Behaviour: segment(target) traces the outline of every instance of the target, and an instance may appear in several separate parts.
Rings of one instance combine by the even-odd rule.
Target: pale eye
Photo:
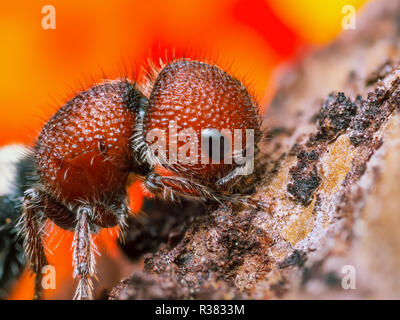
[[[218,160],[218,163],[222,163],[224,159],[226,154],[230,149],[230,140],[221,133],[218,129],[213,129],[209,128],[207,129],[203,129],[201,133],[201,138],[203,150],[205,150],[206,154],[212,159],[214,163]]]

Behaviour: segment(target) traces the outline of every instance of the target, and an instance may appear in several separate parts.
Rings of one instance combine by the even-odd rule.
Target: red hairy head
[[[242,134],[240,153],[246,148],[246,129],[253,129],[258,136],[260,122],[257,105],[244,85],[238,80],[216,66],[204,62],[181,59],[167,64],[159,73],[154,82],[150,96],[148,108],[144,122],[144,131],[146,135],[154,129],[166,130],[166,152],[165,156],[169,168],[176,172],[192,176],[205,182],[213,183],[233,170],[236,166],[235,162],[230,163],[225,156],[228,148],[220,149],[218,160],[212,154],[208,139],[228,139],[228,144],[233,150],[234,132],[239,130]],[[171,130],[168,126],[176,124],[176,132]],[[192,131],[196,138],[190,140],[188,136]],[[176,149],[171,150],[176,140]],[[178,160],[175,166],[172,159]]]

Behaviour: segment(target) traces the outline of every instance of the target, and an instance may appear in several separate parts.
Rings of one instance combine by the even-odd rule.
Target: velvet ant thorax
[[[44,126],[33,150],[33,176],[35,180],[24,192],[20,222],[22,233],[24,237],[24,249],[30,268],[35,274],[35,298],[40,300],[41,292],[42,267],[48,264],[42,239],[45,233],[44,223],[48,219],[63,229],[74,231],[73,252],[74,276],[79,278],[75,299],[92,299],[92,278],[95,274],[95,256],[96,248],[91,237],[103,228],[116,227],[117,232],[125,225],[125,221],[130,211],[126,189],[130,173],[144,174],[151,169],[137,157],[130,142],[135,131],[140,105],[146,104],[146,98],[130,80],[120,79],[99,84],[79,93],[60,108]]]
[[[57,112],[44,126],[37,142],[35,154],[41,181],[47,193],[59,200],[65,202],[92,201],[104,202],[109,199],[111,194],[120,192],[124,194],[125,182],[130,171],[140,171],[140,166],[136,161],[131,148],[130,140],[134,132],[136,116],[141,99],[145,99],[141,93],[137,90],[134,84],[127,80],[115,80],[96,85],[86,91],[81,92],[63,106]]]
[[[256,144],[260,131],[260,120],[257,104],[242,82],[216,66],[205,62],[185,59],[179,59],[166,64],[154,78],[149,96],[148,106],[143,122],[143,135],[148,136],[153,130],[162,130],[167,133],[163,142],[166,147],[164,158],[165,166],[175,172],[186,177],[200,182],[204,185],[212,185],[229,174],[239,166],[233,158],[244,151],[250,142],[246,137],[246,130],[253,130],[254,138]],[[215,158],[216,150],[209,144],[212,139],[220,140],[218,154]],[[233,150],[235,134],[241,145],[240,150]],[[188,137],[192,132],[196,138],[189,141]],[[226,157],[227,151],[231,152],[231,157]]]

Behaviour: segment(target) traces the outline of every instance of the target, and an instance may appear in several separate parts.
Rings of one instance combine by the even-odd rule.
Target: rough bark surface
[[[186,230],[180,230],[183,239],[160,247],[156,253],[146,254],[144,270],[123,281],[110,292],[110,299],[170,299],[209,298],[213,299],[328,298],[400,298],[400,214],[400,74],[398,64],[400,53],[400,1],[375,1],[364,8],[357,19],[356,30],[345,31],[333,44],[301,60],[282,76],[276,95],[264,116],[265,137],[260,146],[262,153],[257,165],[267,168],[253,197],[266,205],[263,210],[228,204],[226,208],[210,207],[206,214],[194,216]],[[354,267],[356,278],[356,290],[345,290],[341,285],[347,265]]]

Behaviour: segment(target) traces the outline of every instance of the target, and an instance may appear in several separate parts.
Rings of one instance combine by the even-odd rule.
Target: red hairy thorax
[[[36,158],[42,182],[47,192],[57,199],[65,202],[90,201],[105,201],[108,195],[118,192],[124,192],[125,182],[129,173],[135,166],[135,160],[129,143],[135,127],[135,117],[137,110],[137,101],[141,96],[129,80],[116,80],[97,85],[86,91],[80,93],[64,105],[45,125],[36,144]]]
[[[168,163],[168,167],[175,172],[190,175],[194,178],[206,182],[213,183],[233,170],[236,166],[234,159],[230,165],[222,156],[219,163],[214,163],[210,153],[205,153],[204,142],[204,129],[216,129],[221,133],[223,129],[231,131],[231,145],[235,128],[241,130],[243,150],[246,145],[246,129],[252,129],[256,131],[254,135],[258,135],[260,122],[257,104],[244,85],[238,80],[216,66],[203,62],[184,59],[179,59],[165,65],[154,78],[149,95],[148,109],[144,121],[144,132],[146,136],[152,129],[166,130],[166,152],[165,157]],[[193,130],[198,138],[194,147],[196,156],[193,162],[183,163],[179,159],[179,151],[188,141],[184,136],[180,136],[183,130],[187,131],[188,129]],[[169,127],[172,124],[176,124],[176,131],[172,132]],[[177,160],[177,164],[173,164],[172,158]],[[170,148],[177,141],[174,148]],[[186,156],[192,151],[188,150]]]

